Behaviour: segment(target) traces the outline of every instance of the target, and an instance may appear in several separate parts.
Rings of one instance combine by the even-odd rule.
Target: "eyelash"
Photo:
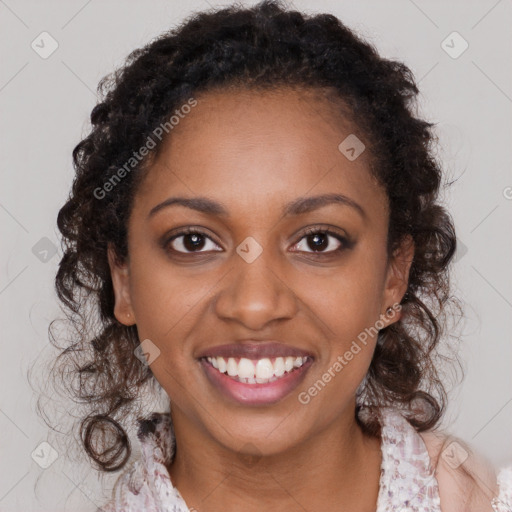
[[[300,252],[304,252],[310,256],[308,257],[319,258],[334,255],[332,254],[340,253],[346,249],[351,249],[354,244],[351,240],[327,228],[316,227],[306,229],[294,246],[300,243],[305,238],[317,234],[325,234],[333,237],[340,242],[341,246],[336,249],[329,251],[320,252],[312,251],[298,251]],[[196,234],[206,238],[218,245],[213,239],[204,232],[197,228],[192,227],[188,227],[169,238],[165,239],[162,244],[163,248],[169,252],[168,248],[172,242],[180,237],[192,234]],[[193,252],[184,252],[171,249],[171,251],[177,254],[182,255],[205,254],[201,251]]]

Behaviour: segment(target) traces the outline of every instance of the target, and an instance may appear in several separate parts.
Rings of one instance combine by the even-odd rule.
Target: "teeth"
[[[274,374],[274,370],[273,365],[270,359],[266,358],[265,359],[261,359],[257,361],[256,368],[256,378],[258,383],[258,379],[268,379]]]
[[[227,367],[226,363],[224,359],[225,358],[208,358],[208,359],[212,364],[212,360],[215,360],[217,365],[217,369],[222,373],[226,373]]]
[[[278,357],[274,359],[264,358],[254,361],[246,358],[242,358],[238,361],[231,357],[227,359],[220,357],[207,357],[208,362],[221,373],[225,373],[239,381],[251,384],[272,382],[295,369],[300,367],[307,361],[307,357],[297,357],[289,356],[287,357]]]
[[[282,376],[285,372],[285,365],[284,360],[282,357],[278,357],[275,361],[273,367],[274,365],[274,374],[277,378],[278,377]]]
[[[253,362],[250,360],[245,358],[241,358],[239,363],[238,366],[238,371],[237,373],[240,378],[252,378],[254,377],[255,369]],[[259,376],[257,373],[255,375]]]
[[[227,374],[232,377],[234,376],[238,376],[238,366],[234,358],[229,358],[227,364]]]

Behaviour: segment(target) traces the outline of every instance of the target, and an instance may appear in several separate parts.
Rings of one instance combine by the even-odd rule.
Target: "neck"
[[[324,512],[346,510],[375,510],[379,488],[381,457],[380,439],[366,436],[355,421],[355,403],[346,413],[323,430],[294,448],[281,453],[263,457],[242,455],[216,443],[213,439],[197,429],[178,411],[173,411],[172,416],[176,437],[176,455],[168,469],[174,486],[178,489],[189,507],[201,511],[206,510],[210,512],[235,510],[260,511],[264,505],[273,510],[320,510]]]

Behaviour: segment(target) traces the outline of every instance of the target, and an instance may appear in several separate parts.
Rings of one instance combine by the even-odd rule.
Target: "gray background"
[[[32,362],[48,360],[54,355],[47,338],[48,321],[60,314],[52,287],[60,253],[51,253],[59,240],[55,223],[57,212],[65,200],[72,178],[71,151],[88,128],[88,117],[96,99],[95,88],[100,78],[121,64],[127,53],[179,22],[190,12],[221,4],[212,0],[179,1],[42,1],[0,0],[0,24],[2,63],[0,68],[1,146],[0,226],[2,239],[0,289],[2,352],[0,363],[0,511],[88,511],[102,502],[100,483],[79,452],[69,461],[57,439],[35,413],[35,398],[26,374]],[[374,1],[293,0],[294,7],[309,12],[331,12],[376,45],[383,56],[403,60],[416,75],[421,91],[420,114],[437,124],[440,157],[444,162],[447,182],[459,178],[443,198],[455,220],[461,245],[454,268],[454,293],[465,302],[466,312],[460,348],[466,376],[463,384],[452,391],[450,405],[443,426],[499,466],[512,463],[512,298],[511,245],[512,219],[511,122],[512,104],[511,71],[512,7],[511,0],[435,1],[412,0]],[[44,60],[30,45],[45,30],[58,42],[58,49]],[[43,470],[30,455],[44,452],[43,441],[48,441],[60,454],[51,466]],[[452,55],[461,49],[462,40],[447,38],[452,57],[443,49],[442,42],[456,30],[470,45],[457,59]],[[103,485],[111,485],[113,476],[107,477]]]

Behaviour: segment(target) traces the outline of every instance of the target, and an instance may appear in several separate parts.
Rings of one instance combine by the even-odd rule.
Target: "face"
[[[377,329],[396,321],[400,314],[385,315],[386,308],[399,303],[405,292],[413,252],[412,244],[404,245],[389,259],[386,248],[389,213],[386,193],[370,175],[368,150],[350,161],[337,147],[351,133],[364,140],[364,136],[316,92],[283,89],[272,92],[210,92],[196,98],[198,103],[173,129],[137,191],[128,225],[128,261],[120,266],[108,251],[116,298],[115,317],[127,326],[136,323],[140,340],[148,340],[152,372],[170,397],[173,420],[180,430],[197,432],[225,448],[239,452],[245,446],[256,446],[259,453],[272,454],[299,446],[335,422],[354,417],[355,392],[367,372],[375,346]]]

